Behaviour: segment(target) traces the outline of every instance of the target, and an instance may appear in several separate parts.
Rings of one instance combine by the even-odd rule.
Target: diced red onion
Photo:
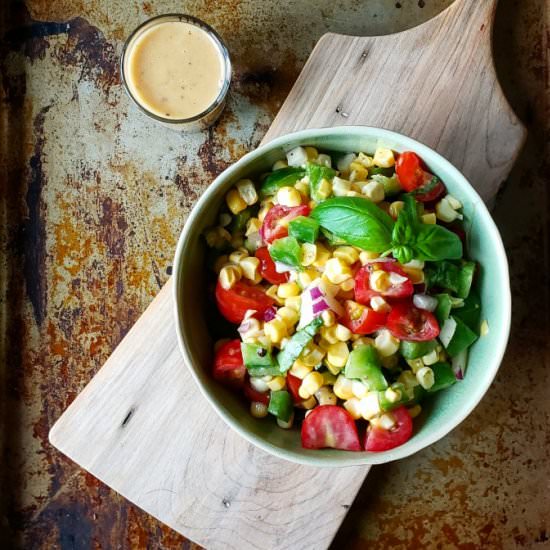
[[[466,349],[461,352],[452,358],[451,362],[453,371],[457,380],[463,380],[468,358],[468,349]]]
[[[313,300],[315,300],[322,297],[323,295],[323,293],[318,286],[314,286],[309,289],[310,295]]]
[[[275,264],[275,268],[277,273],[284,273],[289,272],[293,270],[293,267],[288,265],[281,262],[276,261]]]
[[[313,314],[316,315],[330,308],[326,301],[323,299],[317,300],[319,301],[314,302],[312,306]]]
[[[413,303],[417,308],[431,312],[433,312],[437,308],[438,302],[437,298],[424,294],[415,294],[413,297]]]
[[[248,319],[243,321],[240,325],[237,330],[238,332],[241,336],[247,333],[251,328],[252,322]]]
[[[275,307],[270,307],[264,311],[263,318],[263,320],[267,322],[270,321],[276,317],[276,311],[277,311]]]

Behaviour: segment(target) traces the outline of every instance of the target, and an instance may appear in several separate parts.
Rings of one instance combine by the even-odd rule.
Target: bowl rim
[[[404,458],[430,446],[452,431],[465,420],[486,394],[500,367],[508,342],[511,324],[511,296],[508,263],[502,239],[497,227],[485,204],[475,189],[458,169],[442,155],[427,145],[398,132],[371,126],[351,125],[334,127],[305,129],[280,136],[260,146],[246,154],[218,175],[205,191],[191,210],[179,237],[174,258],[173,271],[174,275],[173,294],[177,339],[185,363],[202,394],[226,424],[249,442],[262,450],[279,458],[300,464],[318,467],[342,467],[381,464]],[[224,410],[199,379],[184,340],[182,323],[180,319],[179,292],[185,249],[192,236],[196,223],[209,203],[216,190],[230,184],[241,169],[269,151],[298,141],[306,146],[308,140],[329,136],[334,137],[351,134],[364,137],[369,134],[379,140],[393,141],[418,153],[420,157],[434,155],[451,175],[454,182],[473,196],[476,213],[486,219],[489,232],[487,238],[491,239],[498,261],[496,268],[502,271],[504,286],[501,297],[504,314],[499,338],[492,355],[491,372],[483,385],[477,386],[475,398],[458,412],[453,420],[424,436],[423,441],[401,452],[401,447],[378,453],[361,452],[357,453],[342,451],[343,455],[322,457],[317,454],[307,457],[279,447],[248,431],[236,420],[225,414]]]

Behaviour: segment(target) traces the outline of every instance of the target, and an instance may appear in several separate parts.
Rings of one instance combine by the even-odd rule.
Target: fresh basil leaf
[[[469,295],[475,271],[475,262],[468,261],[458,262],[442,261],[435,263],[426,265],[425,270],[425,281],[428,288],[436,286],[450,291],[456,293],[458,297],[465,298]]]
[[[459,259],[463,256],[463,250],[462,243],[459,237],[454,233],[441,226],[434,224],[420,224],[417,229],[414,244],[411,243],[414,249],[414,257],[419,260],[432,261]]]
[[[325,179],[329,181],[332,181],[336,174],[335,170],[331,168],[313,163],[309,162],[306,166],[306,173],[308,177],[310,186],[311,198],[316,201],[320,202],[325,198],[319,194],[319,188],[322,180]]]
[[[413,258],[413,251],[410,246],[400,245],[396,246],[392,249],[392,254],[395,259],[402,264],[410,262]]]
[[[329,231],[334,235],[352,245],[374,252],[383,252],[391,248],[392,234],[394,223],[391,217],[369,200],[358,197],[338,197],[325,200],[311,212],[310,216],[318,221],[321,227]]]
[[[275,195],[280,188],[293,185],[306,174],[305,169],[297,167],[286,167],[274,171],[267,175],[260,188],[260,196],[265,197],[271,195]]]

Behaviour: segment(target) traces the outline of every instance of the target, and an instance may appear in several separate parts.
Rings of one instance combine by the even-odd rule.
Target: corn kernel
[[[266,405],[264,403],[256,402],[251,402],[250,407],[250,412],[253,417],[258,418],[262,418],[266,417],[268,413],[268,409]]]
[[[313,371],[306,376],[303,380],[298,392],[300,397],[303,399],[307,399],[313,395],[322,386],[323,382],[323,377],[319,372]]]
[[[307,411],[305,416],[314,408],[318,405],[316,398],[312,396],[308,399],[306,399],[301,402],[300,406]]]
[[[352,389],[352,380],[346,378],[342,375],[339,375],[334,383],[333,390],[337,397],[341,399],[346,400],[353,398],[354,396]]]
[[[247,331],[241,334],[241,337],[244,343],[256,343],[257,339],[264,334],[261,326],[260,321],[254,318],[247,319],[247,326],[249,327]]]
[[[374,345],[374,339],[367,337],[362,336],[358,338],[353,342],[352,346],[354,349],[360,346],[365,345]]]
[[[284,304],[284,300],[279,297],[278,292],[278,285],[271,285],[266,291],[266,295],[273,299],[278,305],[282,305]]]
[[[275,171],[284,168],[288,167],[288,163],[284,160],[279,160],[275,162],[272,167],[272,171]]]
[[[330,156],[326,154],[319,154],[316,159],[316,163],[322,166],[329,168],[332,166],[332,161]]]
[[[258,219],[260,223],[261,224],[264,220],[268,212],[274,205],[273,201],[269,200],[261,202],[263,203],[258,213]]]
[[[274,376],[270,381],[266,383],[270,390],[273,391],[278,391],[284,389],[286,386],[286,378],[283,376]]]
[[[332,191],[332,185],[327,179],[323,178],[320,182],[317,190],[317,194],[321,199],[325,199],[329,197],[331,195]]]
[[[285,307],[287,307],[293,309],[298,312],[300,311],[301,305],[301,297],[299,296],[291,296],[293,297],[286,298],[284,302]]]
[[[293,207],[298,206],[302,204],[302,197],[298,190],[297,191],[294,187],[286,186],[279,189],[276,196],[276,200],[280,205],[288,207]]]
[[[296,296],[300,295],[300,289],[297,284],[293,282],[283,283],[278,287],[277,293],[279,297],[285,299],[289,297]]]
[[[265,381],[260,377],[251,376],[250,379],[250,384],[254,390],[259,391],[257,392],[263,393],[267,392],[269,389],[269,387],[266,381]]]
[[[302,354],[301,359],[307,366],[315,367],[321,363],[325,355],[325,351],[321,348],[317,346],[314,346],[306,352],[308,353]]]
[[[394,166],[395,162],[395,158],[392,150],[387,148],[382,147],[378,147],[375,151],[373,159],[373,163],[378,166],[384,168],[388,168]]]
[[[332,186],[333,194],[338,197],[341,196],[345,196],[351,189],[351,182],[337,176],[333,178]]]
[[[391,335],[391,333],[387,330],[380,330],[378,334],[375,339],[374,345],[377,350],[382,357],[386,357],[392,355],[396,353],[399,347],[399,340]]]
[[[422,360],[422,358],[415,358],[417,359],[412,359],[406,360],[407,363],[410,367],[413,373],[416,374],[416,372],[424,366],[424,364]]]
[[[302,198],[302,202],[306,202],[308,200],[310,192],[310,187],[307,178],[303,178],[303,179],[298,181],[294,184],[294,188],[299,192]]]
[[[297,167],[302,166],[306,164],[308,160],[308,155],[305,148],[298,146],[288,152],[286,156],[288,165]]]
[[[237,190],[239,194],[243,200],[247,205],[253,205],[258,201],[258,197],[254,183],[249,179],[243,179],[236,183]]]
[[[412,407],[408,408],[409,416],[410,414],[411,418],[415,418],[420,414],[422,410],[420,405],[417,404]]]
[[[294,413],[292,413],[292,414],[288,421],[283,421],[282,419],[278,418],[277,419],[277,424],[280,428],[284,429],[288,429],[292,428],[293,423],[294,419]]]
[[[227,265],[222,268],[219,274],[219,282],[223,289],[228,290],[232,288],[242,277],[242,271],[239,266],[231,265]]]
[[[403,267],[409,268],[422,269],[425,267],[425,263],[423,260],[413,259],[412,260],[404,264],[403,263]]]
[[[254,217],[249,219],[246,229],[245,236],[249,236],[252,234],[259,232],[262,224],[261,223],[259,219]]]
[[[234,250],[229,256],[229,261],[234,264],[239,264],[241,260],[249,256],[247,251],[239,250]]]
[[[287,335],[287,328],[285,323],[281,319],[275,318],[270,321],[265,323],[264,324],[264,332],[271,342],[276,344],[281,342],[283,338]]]
[[[375,259],[379,257],[379,254],[375,252],[369,251],[361,251],[359,255],[359,259],[362,265],[366,265],[371,260]]]
[[[302,256],[301,265],[306,267],[312,265],[316,259],[317,253],[317,245],[309,243],[303,243],[301,246],[302,252]]]
[[[303,271],[298,273],[297,277],[297,281],[301,288],[303,289],[307,287],[312,283],[312,279],[309,273]]]
[[[390,413],[385,413],[377,417],[375,417],[370,420],[371,425],[385,430],[391,430],[395,426],[396,422],[394,416]]]
[[[285,306],[278,309],[276,314],[280,319],[284,321],[288,328],[292,327],[298,322],[299,316],[298,312],[294,309]]]
[[[214,272],[219,273],[224,266],[229,263],[229,259],[227,255],[221,255],[215,261],[213,266]]]
[[[336,316],[332,310],[326,310],[322,312],[321,317],[324,327],[331,327],[335,324],[336,320]]]
[[[375,296],[371,298],[370,303],[372,309],[377,312],[389,312],[391,309],[390,305],[389,305],[383,297],[379,296]]]
[[[344,407],[352,417],[353,419],[357,420],[362,418],[361,412],[359,404],[359,399],[355,397],[352,397],[343,402]]]
[[[385,396],[387,400],[391,403],[395,403],[399,401],[402,397],[401,392],[399,389],[389,388],[385,390]]]
[[[366,153],[360,152],[357,157],[357,162],[358,162],[368,169],[373,167],[374,166],[373,157],[365,154]]]
[[[320,405],[337,405],[337,397],[329,386],[321,386],[315,393],[315,397]]]
[[[350,181],[365,181],[368,176],[368,171],[359,161],[355,161],[350,164],[349,168],[350,172],[350,176],[349,177]]]
[[[447,193],[446,198],[452,208],[455,210],[461,209],[463,206],[461,202],[453,196]]]
[[[336,328],[334,324],[328,327],[322,326],[320,330],[321,341],[325,340],[329,344],[326,348],[328,352],[330,345],[340,342],[336,335]]]
[[[216,227],[210,228],[204,232],[205,238],[209,247],[219,248],[223,246],[227,242],[231,240],[231,235],[224,227]]]
[[[436,214],[437,218],[445,222],[451,222],[457,219],[462,219],[462,215],[453,208],[447,197],[443,197],[436,205]]]
[[[347,345],[343,342],[338,342],[331,345],[328,350],[327,354],[327,358],[330,363],[338,367],[344,367],[348,359],[349,355],[349,351]]]
[[[361,191],[364,196],[374,203],[379,203],[384,200],[385,194],[384,187],[382,183],[378,181],[369,181],[362,186]]]
[[[427,224],[434,225],[437,223],[437,218],[436,214],[432,212],[432,213],[423,214],[421,217],[421,220],[423,224]]]
[[[297,359],[293,364],[290,370],[291,374],[296,377],[303,380],[313,369],[313,366],[309,366],[304,363],[301,359]]]
[[[336,366],[325,358],[324,363],[330,373],[336,376],[340,373],[343,368],[343,367]]]
[[[304,148],[307,155],[308,161],[312,161],[317,159],[319,155],[318,151],[315,147],[309,146],[307,146]]]
[[[359,258],[359,254],[356,249],[350,246],[340,246],[335,249],[333,253],[333,257],[341,260],[347,264],[351,265],[357,262]]]
[[[439,356],[438,352],[434,349],[429,353],[423,356],[422,355],[422,360],[424,364],[424,365],[429,366],[434,364],[438,362],[439,360]]]
[[[481,323],[480,328],[480,335],[481,337],[486,336],[489,332],[489,325],[487,320],[483,320]]]
[[[403,270],[407,275],[413,284],[419,284],[423,283],[425,279],[423,270],[421,269],[407,267],[403,266]]]
[[[397,381],[401,383],[408,388],[413,388],[419,384],[417,379],[413,372],[409,370],[405,370],[398,376]]]
[[[425,366],[421,368],[416,372],[416,377],[419,383],[424,389],[429,390],[433,386],[435,381],[434,374],[433,370],[429,366]]]
[[[339,286],[340,286],[339,297],[344,297],[348,299],[348,293],[352,292],[351,293],[349,297],[349,299],[353,298],[354,294],[352,291],[354,290],[355,286],[355,281],[353,278],[349,278],[341,283]]]
[[[393,201],[389,206],[388,212],[390,216],[394,219],[398,218],[399,214],[404,207],[404,202],[402,201]]]
[[[226,201],[227,205],[233,214],[237,214],[247,208],[247,204],[236,189],[231,189],[226,196]]]
[[[349,171],[350,164],[357,159],[357,156],[353,153],[348,153],[338,158],[336,168],[337,166],[337,170],[341,172],[345,172]]]
[[[380,413],[380,408],[378,396],[378,392],[372,391],[367,393],[367,395],[359,400],[359,408],[361,415],[365,420],[369,420],[374,417]]]
[[[352,191],[348,191],[346,194],[347,197],[362,197],[362,195],[361,193],[357,191],[351,190]]]
[[[325,270],[324,274],[331,283],[335,284],[339,284],[352,277],[352,273],[350,267],[338,258],[331,258],[326,262],[325,266]]]
[[[316,267],[324,267],[328,260],[330,259],[331,255],[330,251],[322,244],[318,243],[317,245],[317,251],[315,260],[312,264]]]
[[[343,325],[339,324],[338,323],[335,327],[334,333],[337,339],[342,342],[345,342],[351,339],[352,333],[348,328]]]
[[[328,386],[332,386],[335,384],[336,380],[336,376],[333,374],[327,371],[326,371],[322,373],[323,379],[323,385]]]
[[[354,396],[360,399],[364,397],[365,397],[369,390],[368,386],[364,383],[358,380],[353,380],[352,383],[352,392]]]
[[[390,288],[390,281],[388,273],[382,270],[375,270],[370,274],[369,279],[370,289],[380,292],[384,292]]]

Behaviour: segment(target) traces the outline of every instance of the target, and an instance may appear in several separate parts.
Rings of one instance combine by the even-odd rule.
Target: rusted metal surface
[[[182,548],[194,546],[136,508],[56,452],[46,441],[50,426],[101,365],[169,276],[174,245],[191,205],[216,174],[259,142],[318,37],[328,30],[353,34],[379,34],[400,30],[425,20],[450,4],[452,0],[403,0],[270,2],[252,1],[161,2],[29,0],[0,4],[0,26],[4,32],[0,50],[2,226],[2,370],[0,376],[2,475],[0,528],[10,545],[31,548]],[[496,216],[510,254],[514,300],[514,331],[502,370],[484,402],[456,431],[429,449],[397,464],[373,468],[333,547],[414,548],[545,547],[550,541],[549,403],[547,397],[548,274],[547,201],[544,178],[548,171],[539,144],[545,131],[546,71],[544,0],[501,0],[497,18],[495,53],[504,88],[531,132],[527,148],[497,203]],[[118,58],[125,36],[147,16],[181,10],[210,22],[226,40],[234,61],[235,77],[227,110],[212,130],[189,137],[168,131],[139,114],[124,95],[118,73]]]

